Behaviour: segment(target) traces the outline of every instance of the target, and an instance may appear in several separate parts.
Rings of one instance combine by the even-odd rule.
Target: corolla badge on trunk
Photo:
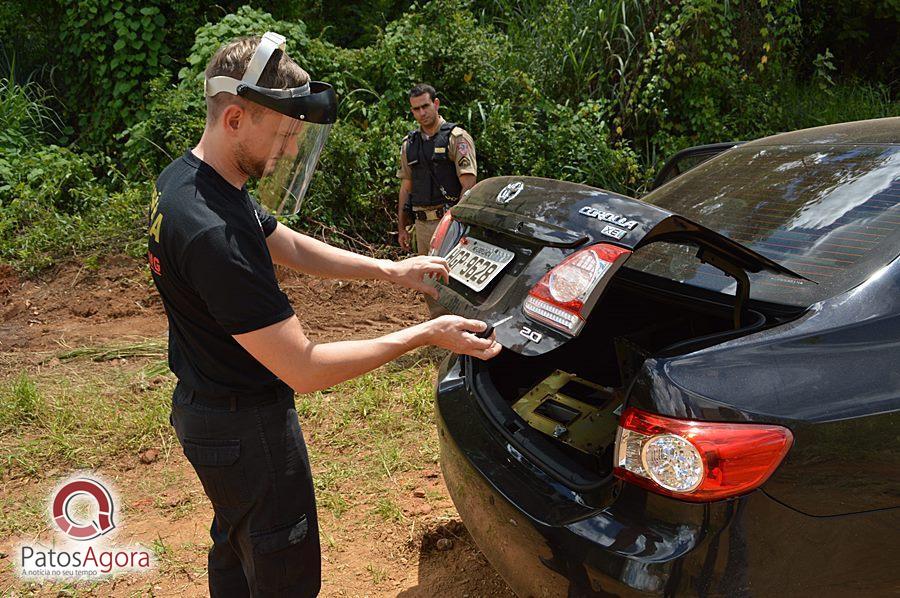
[[[611,223],[629,230],[633,230],[640,222],[634,220],[630,220],[620,215],[602,210],[591,206],[584,206],[578,212],[579,214],[602,221]]]
[[[497,194],[496,201],[501,204],[506,204],[513,200],[524,189],[524,183],[520,181],[515,181],[508,184]]]

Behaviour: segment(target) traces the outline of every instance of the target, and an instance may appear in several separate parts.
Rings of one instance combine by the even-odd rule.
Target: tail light
[[[430,255],[435,255],[437,251],[441,246],[449,228],[453,220],[450,211],[446,210],[443,216],[439,222],[430,241]]]
[[[611,274],[631,254],[629,250],[606,244],[597,244],[575,252],[549,271],[531,290],[525,300],[523,308],[526,315],[559,330],[574,335],[579,332],[604,286],[599,282],[610,279],[605,274]]]
[[[780,464],[792,444],[793,438],[789,429],[775,425],[707,422],[675,419],[653,414],[629,407],[622,415],[617,435],[614,460],[614,474],[620,478],[658,493],[693,502],[706,502],[730,498],[749,492],[764,483]]]

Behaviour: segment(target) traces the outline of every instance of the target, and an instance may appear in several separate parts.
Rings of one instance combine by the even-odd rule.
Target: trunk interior
[[[659,280],[624,268],[612,280],[579,336],[556,349],[537,357],[525,357],[508,349],[492,360],[478,365],[495,390],[483,396],[484,405],[507,432],[525,432],[532,440],[525,449],[540,461],[556,461],[557,469],[577,469],[575,477],[564,476],[575,486],[603,482],[612,471],[613,447],[621,408],[631,383],[647,357],[683,354],[767,327],[767,316],[751,309],[744,310],[740,329],[734,327],[732,297],[719,298],[687,295],[683,284],[671,283],[671,288],[661,289]]]

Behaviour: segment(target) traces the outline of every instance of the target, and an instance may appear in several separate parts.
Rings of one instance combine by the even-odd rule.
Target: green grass
[[[0,537],[11,537],[42,529],[48,524],[47,507],[47,500],[44,493],[29,492],[21,496],[14,497],[10,496],[0,497]]]
[[[0,146],[7,148],[14,147],[20,149],[30,143],[36,143],[43,139],[47,132],[60,132],[61,128],[58,116],[47,106],[49,97],[42,87],[32,80],[20,85],[14,81],[15,76],[0,78]]]
[[[7,376],[0,381],[0,475],[12,481],[0,490],[0,537],[36,534],[49,527],[46,497],[55,479],[78,469],[99,469],[114,477],[118,468],[135,464],[139,450],[151,447],[159,449],[162,458],[183,459],[167,419],[174,376],[152,373],[159,363],[160,340],[147,341],[69,349],[54,356],[61,361],[16,371],[16,363],[3,363]],[[325,391],[297,396],[297,408],[310,453],[318,505],[321,543],[330,549],[346,550],[359,530],[386,529],[413,545],[423,522],[402,510],[414,489],[422,486],[421,471],[434,471],[438,453],[437,436],[432,417],[433,385],[439,352],[421,350],[373,372]],[[176,466],[148,468],[129,491],[138,495],[154,497],[153,512],[168,522],[186,518],[205,527],[209,506],[188,468]],[[196,579],[204,576],[206,543],[183,543],[177,538],[149,537],[147,542],[163,575],[178,575],[185,570]],[[107,582],[72,585],[47,582],[38,589],[39,593],[66,591],[75,596],[104,594]],[[365,568],[373,586],[388,582],[388,572],[373,562]],[[152,581],[134,585],[135,596],[152,592]],[[446,498],[430,487],[425,494],[430,503]],[[34,589],[25,582],[6,589],[26,594]],[[128,517],[140,517],[142,510],[123,504]],[[194,490],[175,490],[193,484]]]
[[[388,576],[387,571],[370,563],[366,566],[366,570],[370,573],[371,579],[373,585],[378,585],[386,580]]]
[[[373,511],[385,521],[400,522],[404,518],[403,513],[399,506],[389,497],[383,497],[378,500],[373,509]]]
[[[33,381],[25,373],[20,373],[17,377],[0,390],[0,430],[6,431],[38,420],[47,408]]]
[[[420,352],[398,363],[392,364],[326,391],[298,397],[297,408],[310,450],[319,507],[339,519],[356,505],[367,505],[366,510],[375,520],[397,522],[403,521],[403,513],[395,498],[408,490],[402,476],[434,465],[439,455],[433,421],[433,383],[438,355]]]
[[[143,448],[159,445],[161,438],[170,443],[174,441],[168,422],[168,406],[173,381],[155,386],[147,384],[144,370],[106,366],[99,368],[57,368],[38,375],[20,374],[0,384],[0,429],[3,433],[0,443],[0,473],[14,477],[34,477],[55,465],[73,469],[103,466],[125,455],[135,455]]]
[[[62,364],[13,374],[0,381],[0,474],[12,478],[42,478],[47,472],[116,467],[123,460],[134,460],[142,449],[154,447],[178,452],[177,443],[168,421],[169,404],[175,377],[159,373],[164,346],[158,339],[140,342],[70,349],[56,355]],[[399,522],[405,518],[396,498],[409,491],[410,484],[404,477],[435,465],[439,453],[432,419],[433,383],[439,353],[420,351],[411,356],[328,390],[297,397],[297,408],[309,449],[320,511],[330,512],[337,520],[359,505],[366,505],[361,513],[376,520]],[[14,498],[5,496],[0,524],[0,535],[34,528],[43,524],[42,504],[31,504],[26,496],[14,507]],[[189,516],[199,504],[187,499],[175,505],[160,503],[153,505],[174,519]]]
[[[822,89],[817,84],[785,84],[779,91],[778,109],[780,113],[780,130],[785,131],[836,123],[900,115],[900,101],[892,101],[888,85],[874,85],[861,82],[854,84],[839,84]]]

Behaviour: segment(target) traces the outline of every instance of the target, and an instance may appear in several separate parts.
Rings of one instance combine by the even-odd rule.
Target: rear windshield
[[[703,164],[647,195],[643,200],[683,216],[735,240],[817,283],[766,273],[750,274],[752,298],[788,305],[807,305],[853,288],[900,254],[900,146],[816,146],[759,146],[735,148]],[[695,258],[695,248],[657,242],[637,251],[628,262],[628,267],[693,285],[733,294],[735,281]]]

